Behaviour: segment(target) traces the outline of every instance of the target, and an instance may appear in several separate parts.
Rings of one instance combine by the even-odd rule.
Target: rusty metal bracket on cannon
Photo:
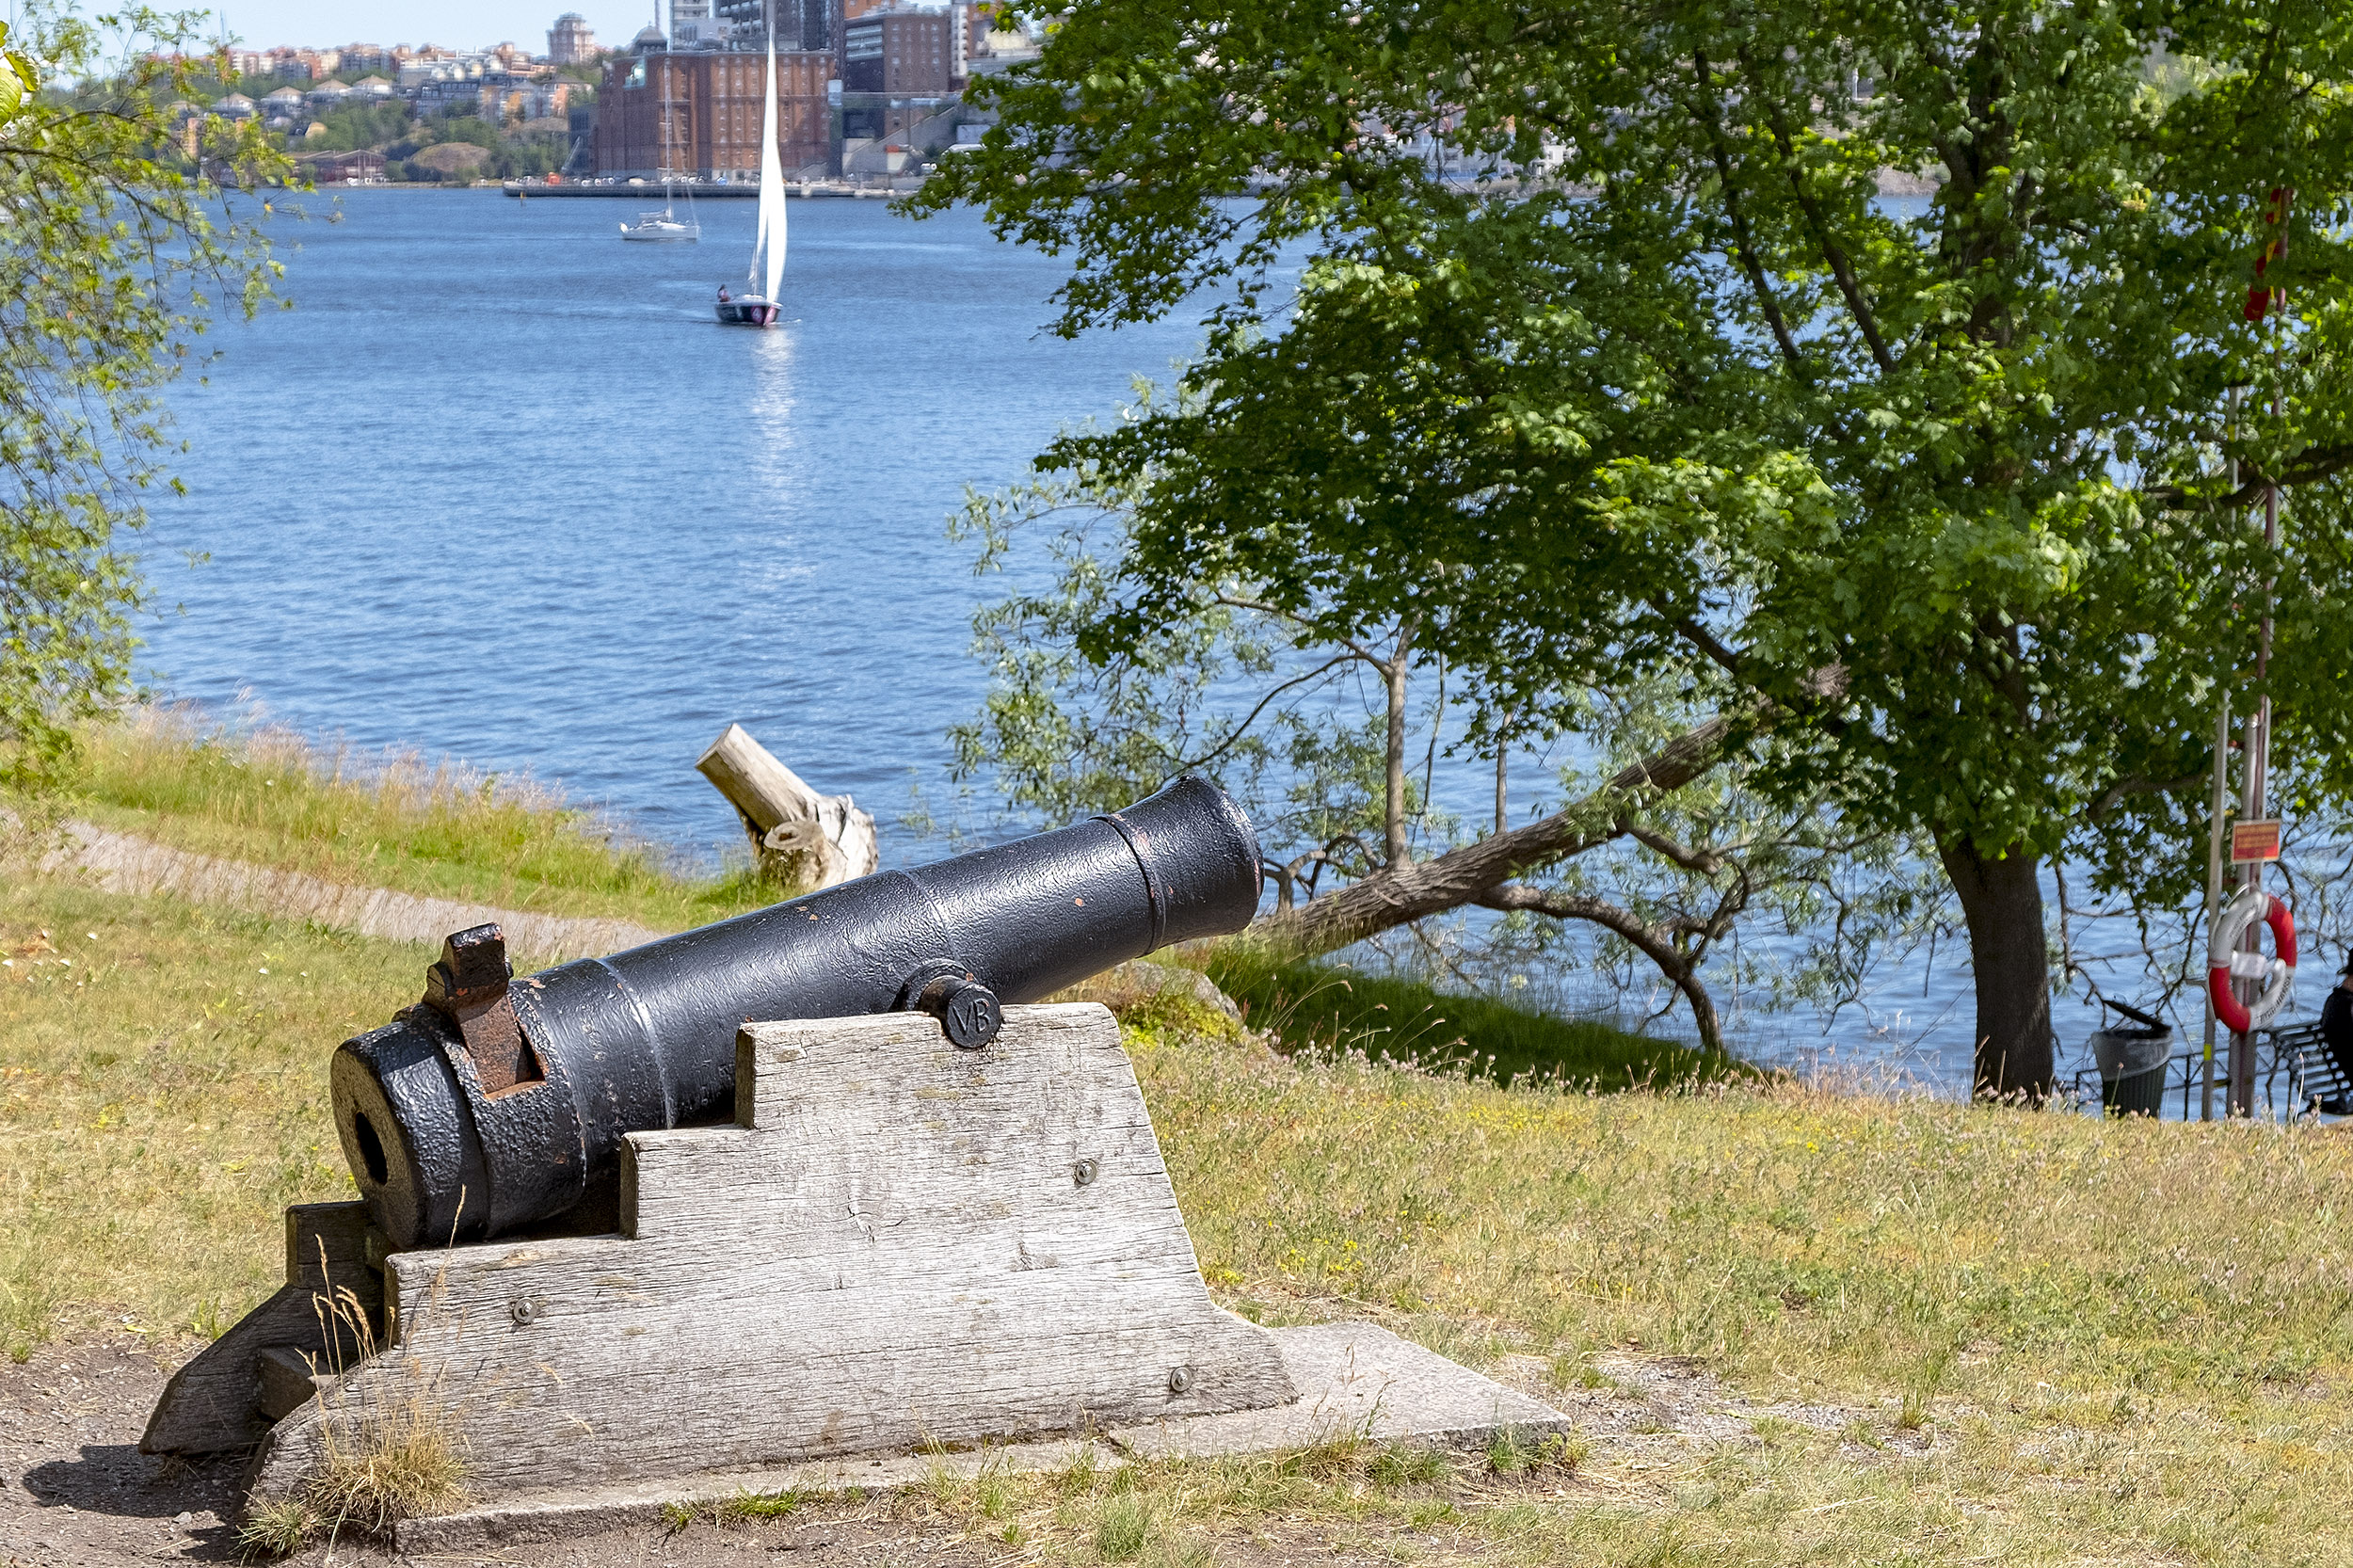
[[[500,926],[491,922],[450,935],[445,940],[440,959],[429,968],[422,1006],[433,1009],[455,1025],[486,1096],[494,1097],[546,1081],[545,1075],[517,1019],[510,989],[513,974]]]

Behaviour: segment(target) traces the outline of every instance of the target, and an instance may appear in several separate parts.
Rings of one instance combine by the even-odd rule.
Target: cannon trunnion
[[[1113,965],[1181,940],[1240,930],[1256,911],[1259,849],[1246,815],[1216,786],[1189,777],[1120,812],[910,871],[881,873],[599,959],[576,961],[513,981],[494,926],[455,935],[430,972],[424,1002],[338,1048],[331,1070],[333,1107],[345,1153],[373,1221],[400,1249],[473,1240],[602,1213],[616,1189],[623,1135],[728,1119],[735,1111],[736,1032],[747,1019],[836,1017],[919,1009],[934,1014],[952,1043],[974,1049],[995,1038],[1001,1004],[1033,1001]]]

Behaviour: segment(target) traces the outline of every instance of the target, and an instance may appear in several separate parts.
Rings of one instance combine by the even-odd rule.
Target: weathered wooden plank
[[[291,1347],[271,1347],[258,1358],[256,1407],[271,1424],[295,1412],[318,1393],[321,1372],[328,1369],[310,1353]]]
[[[747,1025],[739,1040],[738,1127],[632,1135],[625,1160],[620,1235],[488,1244],[391,1256],[388,1306],[398,1346],[279,1426],[257,1476],[264,1495],[291,1489],[315,1460],[319,1425],[387,1402],[429,1404],[465,1441],[477,1494],[617,1478],[679,1475],[944,1442],[1013,1438],[1279,1404],[1294,1396],[1273,1338],[1209,1302],[1117,1025],[1099,1005],[1010,1007],[1000,1040],[979,1052],[958,1051],[920,1015]]]
[[[329,1298],[347,1289],[366,1316],[382,1321],[381,1276],[368,1265],[365,1241],[368,1221],[362,1203],[294,1205],[285,1215],[285,1259],[288,1283],[176,1372],[153,1410],[139,1447],[146,1452],[207,1453],[248,1448],[265,1437],[274,1418],[258,1405],[262,1357],[280,1346],[311,1352],[328,1364],[354,1365],[361,1359],[361,1345],[347,1324],[337,1323]]]

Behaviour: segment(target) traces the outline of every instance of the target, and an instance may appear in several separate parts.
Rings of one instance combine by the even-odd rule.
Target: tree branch
[[[1807,367],[1762,267],[1737,192],[1730,153],[1712,95],[1711,73],[1705,55],[1695,51],[1692,58],[1699,80],[1700,103],[1706,107],[1694,113],[1708,134],[1711,155],[1723,189],[1726,215],[1733,228],[1736,254],[1786,364],[1802,378],[1808,378]]]
[[[1602,926],[1643,952],[1684,997],[1693,1011],[1695,1025],[1705,1049],[1722,1049],[1720,1023],[1711,999],[1697,978],[1695,963],[1675,946],[1672,936],[1628,911],[1595,896],[1547,890],[1513,882],[1489,889],[1477,902],[1483,907],[1503,911],[1523,910],[1559,919],[1583,920]]]
[[[1818,204],[1807,191],[1784,114],[1769,94],[1759,93],[1769,106],[1767,118],[1798,205],[1805,215],[1849,310],[1865,338],[1874,360],[1883,375],[1893,375],[1897,369],[1896,361],[1881,333],[1872,310],[1860,286],[1846,252],[1831,232]],[[1753,76],[1753,69],[1743,48],[1739,56]]]
[[[2084,811],[2085,820],[2097,824],[2126,796],[2138,793],[2170,793],[2201,785],[2207,781],[2209,775],[2202,770],[2162,782],[2134,776],[2118,780]]]

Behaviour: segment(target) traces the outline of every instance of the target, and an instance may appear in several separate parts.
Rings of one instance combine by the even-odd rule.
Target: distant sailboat
[[[684,219],[678,218],[673,210],[669,88],[666,78],[662,89],[661,149],[662,172],[664,185],[664,207],[658,212],[640,213],[637,224],[620,223],[619,228],[624,241],[679,243],[698,241],[700,231],[699,222],[694,217],[691,186],[689,198],[690,216]]]
[[[699,222],[691,218],[679,220],[672,212],[665,184],[665,207],[658,212],[641,213],[637,224],[621,223],[621,235],[627,241],[648,242],[692,242],[699,239]]]
[[[781,162],[777,148],[777,95],[773,29],[768,37],[756,242],[747,280],[758,291],[730,298],[723,285],[715,308],[720,324],[768,328],[776,322],[780,312],[779,295],[786,256],[786,217]]]

